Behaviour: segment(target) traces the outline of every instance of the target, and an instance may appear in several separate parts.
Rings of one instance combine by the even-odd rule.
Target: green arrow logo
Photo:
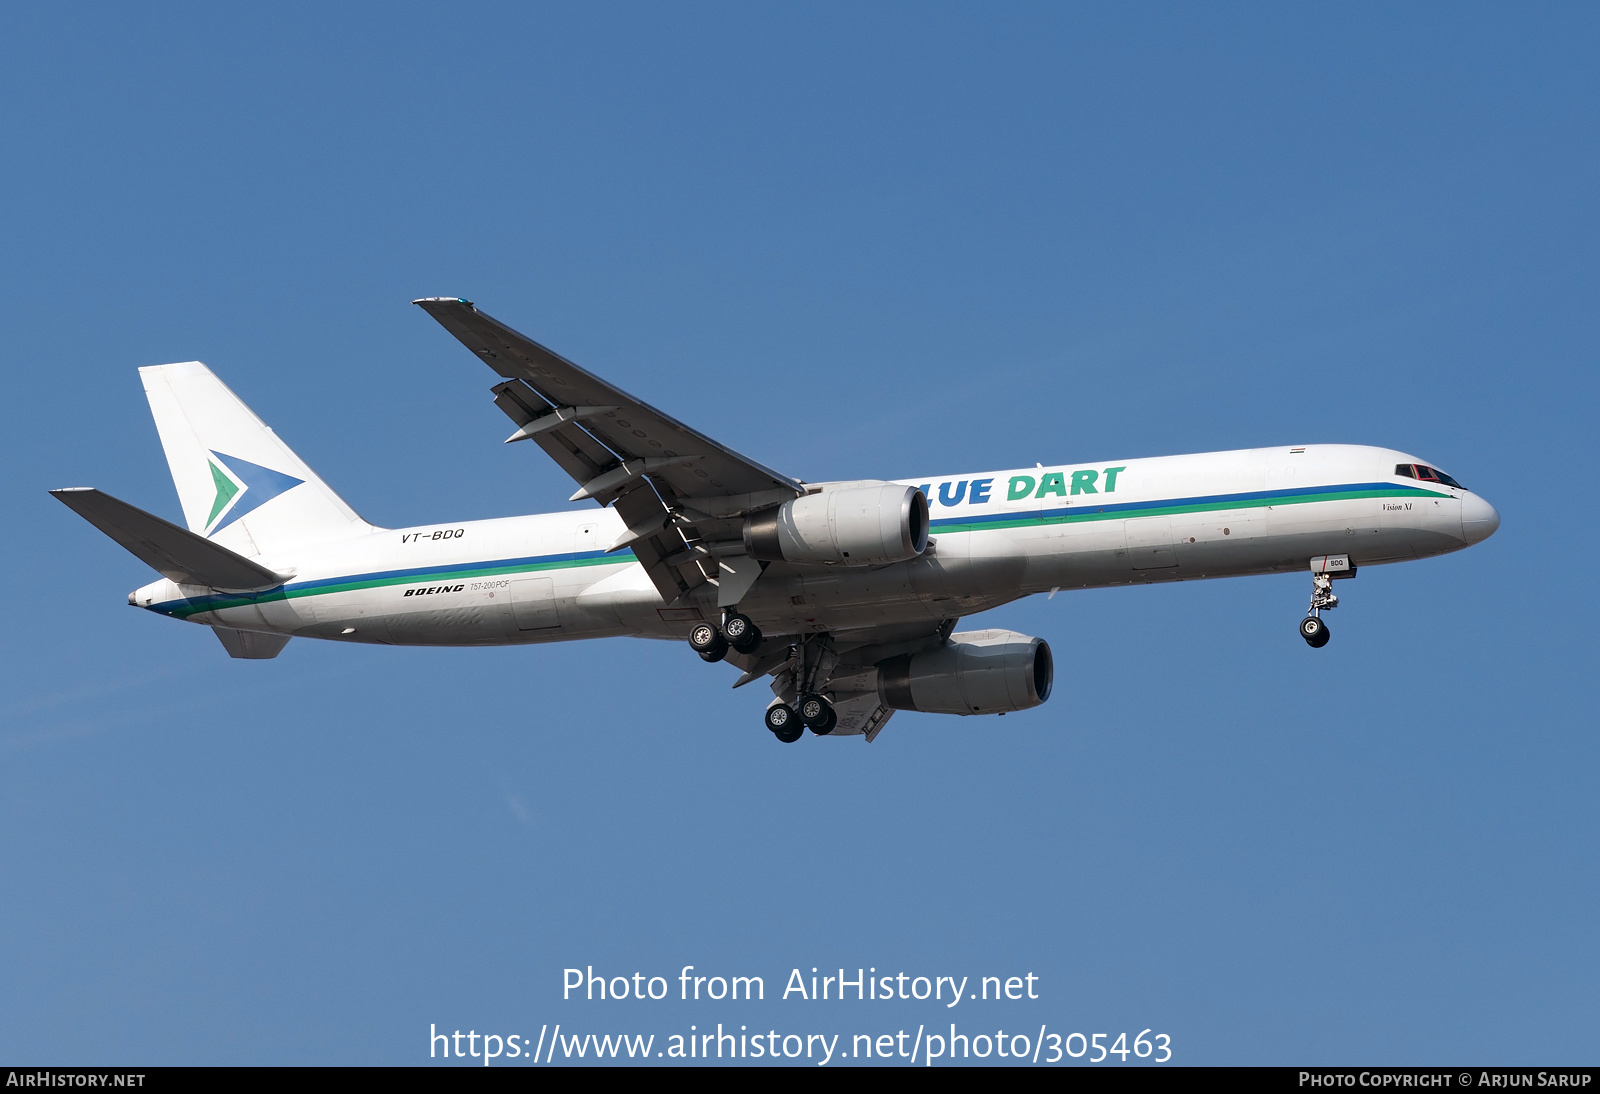
[[[213,461],[208,461],[217,491],[214,503],[206,522],[208,528],[239,491],[239,486]]]

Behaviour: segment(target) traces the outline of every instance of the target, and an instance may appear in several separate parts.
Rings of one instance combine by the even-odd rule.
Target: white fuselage
[[[864,627],[956,619],[1041,591],[1304,570],[1316,555],[1347,555],[1356,566],[1403,561],[1458,550],[1490,535],[1499,521],[1490,505],[1469,491],[1398,476],[1395,465],[1418,462],[1402,452],[1365,446],[1313,445],[1022,469],[900,481],[923,488],[930,502],[932,544],[912,561],[871,567],[771,564],[738,604],[766,633],[842,632]],[[223,594],[162,580],[134,592],[129,601],[162,614],[229,628],[340,640],[411,645],[490,645],[618,636],[681,638],[694,620],[716,618],[714,585],[669,607],[628,550],[605,553],[625,528],[610,508],[378,531],[260,559],[268,567],[295,575],[284,587],[257,594]]]

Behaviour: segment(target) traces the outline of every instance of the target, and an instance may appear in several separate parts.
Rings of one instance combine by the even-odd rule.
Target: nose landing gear
[[[1307,617],[1303,619],[1299,627],[1300,634],[1312,648],[1321,648],[1327,644],[1331,636],[1329,628],[1320,618],[1320,610],[1337,608],[1339,600],[1332,590],[1332,576],[1325,572],[1314,572],[1313,577],[1314,586]]]
[[[1330,639],[1330,631],[1326,624],[1317,616],[1307,616],[1301,623],[1299,628],[1301,635],[1312,648],[1319,648],[1327,644]]]

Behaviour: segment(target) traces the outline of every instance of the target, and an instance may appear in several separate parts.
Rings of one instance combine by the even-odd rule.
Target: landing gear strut
[[[799,635],[790,645],[788,652],[788,666],[775,674],[772,690],[779,697],[766,709],[765,726],[781,741],[791,743],[798,740],[806,729],[819,736],[831,733],[839,723],[839,716],[832,702],[821,690],[837,658],[830,636],[826,634]],[[741,621],[753,632],[755,626],[736,612],[729,612],[725,628],[729,639],[733,639],[737,621]],[[744,638],[752,647],[761,640]]]
[[[1332,592],[1332,576],[1327,573],[1313,573],[1314,586],[1307,617],[1303,619],[1299,627],[1300,634],[1312,648],[1320,648],[1326,645],[1331,637],[1329,628],[1320,618],[1320,612],[1325,609],[1332,609],[1338,606],[1338,596]]]

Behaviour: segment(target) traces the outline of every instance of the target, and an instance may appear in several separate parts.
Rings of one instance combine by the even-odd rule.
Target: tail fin
[[[189,529],[248,557],[300,542],[340,538],[373,530],[200,361],[140,368],[141,377]]]

